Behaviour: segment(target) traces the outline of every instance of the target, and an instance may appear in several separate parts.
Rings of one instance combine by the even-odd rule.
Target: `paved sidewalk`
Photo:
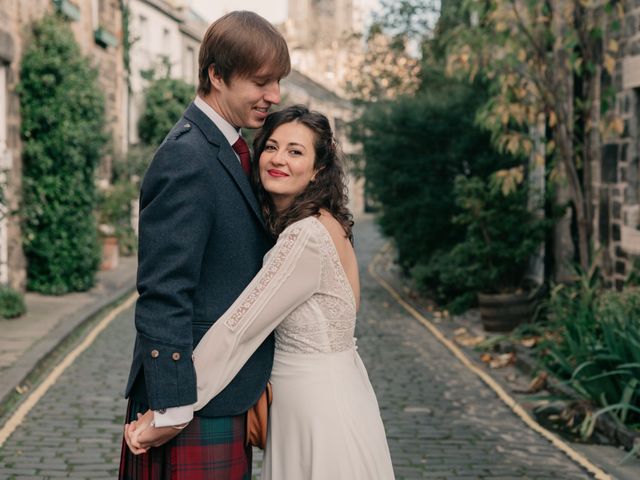
[[[10,393],[20,386],[27,376],[66,338],[78,327],[101,310],[135,289],[136,257],[121,257],[118,267],[114,270],[98,272],[96,286],[89,291],[58,296],[47,296],[28,292],[25,297],[28,313],[24,316],[13,320],[0,319],[0,396],[0,405]]]
[[[367,267],[384,242],[370,219],[360,219],[356,228],[356,246],[361,269],[362,303],[357,331],[359,349],[378,398],[389,441],[397,480],[437,479],[510,479],[521,478],[546,480],[587,479],[591,476],[548,442],[525,426],[478,378],[467,369],[422,326],[412,318],[367,272]],[[124,414],[126,403],[121,396],[130,361],[130,354],[134,336],[133,308],[128,308],[116,318],[58,379],[21,422],[0,450],[0,478],[19,480],[59,477],[93,480],[114,478],[117,472]]]
[[[375,273],[379,275],[398,292],[402,293],[403,299],[430,321],[443,335],[455,344],[475,366],[489,374],[522,407],[533,417],[532,409],[540,404],[545,395],[554,396],[545,391],[534,394],[525,394],[532,377],[513,365],[495,369],[490,368],[480,358],[482,352],[475,350],[472,346],[459,343],[457,338],[473,338],[483,336],[488,338],[499,337],[501,334],[489,334],[482,329],[478,310],[471,310],[460,316],[446,317],[437,313],[437,307],[429,300],[416,294],[407,281],[401,277],[398,265],[394,261],[394,253],[392,249],[387,249],[374,264]],[[601,468],[615,480],[635,480],[640,478],[640,461],[638,457],[626,458],[628,452],[616,447],[605,445],[578,443],[565,440],[571,448],[580,453],[591,463]]]

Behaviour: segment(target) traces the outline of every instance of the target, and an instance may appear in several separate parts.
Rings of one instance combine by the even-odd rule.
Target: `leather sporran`
[[[264,450],[267,440],[268,418],[269,407],[272,401],[272,388],[270,383],[267,383],[266,389],[259,398],[257,402],[247,411],[246,426],[246,436],[245,445],[252,445]]]

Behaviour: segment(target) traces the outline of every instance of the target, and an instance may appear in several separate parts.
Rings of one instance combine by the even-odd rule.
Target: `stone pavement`
[[[370,220],[360,220],[356,230],[356,246],[362,270],[362,306],[358,324],[359,348],[377,394],[398,479],[446,478],[451,479],[515,479],[590,479],[588,474],[517,419],[479,379],[466,369],[420,325],[403,310],[366,272],[367,266],[383,242]],[[133,309],[129,308],[119,315],[97,339],[59,379],[37,404],[0,450],[0,478],[21,480],[61,477],[88,479],[114,478],[117,470],[125,403],[121,396],[128,371],[133,340]]]
[[[73,293],[61,296],[48,296],[31,293],[24,295],[28,314],[17,319],[7,320],[0,317],[0,405],[11,392],[24,381],[28,374],[58,345],[80,325],[102,309],[109,306],[135,288],[136,262],[135,257],[121,257],[117,269],[98,272],[96,286],[87,292]]]

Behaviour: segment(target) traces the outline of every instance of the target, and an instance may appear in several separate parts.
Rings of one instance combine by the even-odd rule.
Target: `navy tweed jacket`
[[[214,123],[195,105],[191,104],[157,151],[144,178],[140,196],[138,289],[139,295],[135,312],[136,336],[133,359],[125,394],[155,410],[191,404],[197,399],[195,372],[192,361],[192,351],[207,330],[235,300],[260,269],[263,256],[273,244],[265,229],[258,202],[232,148]],[[229,385],[197,414],[202,416],[215,417],[241,414],[252,406],[265,388],[273,364],[274,339],[272,334],[255,353]]]

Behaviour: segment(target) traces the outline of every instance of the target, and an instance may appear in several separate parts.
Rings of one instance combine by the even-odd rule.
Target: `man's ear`
[[[208,73],[210,82],[213,88],[219,91],[224,85],[224,80],[221,75],[216,72],[215,64],[211,64],[208,68]]]

